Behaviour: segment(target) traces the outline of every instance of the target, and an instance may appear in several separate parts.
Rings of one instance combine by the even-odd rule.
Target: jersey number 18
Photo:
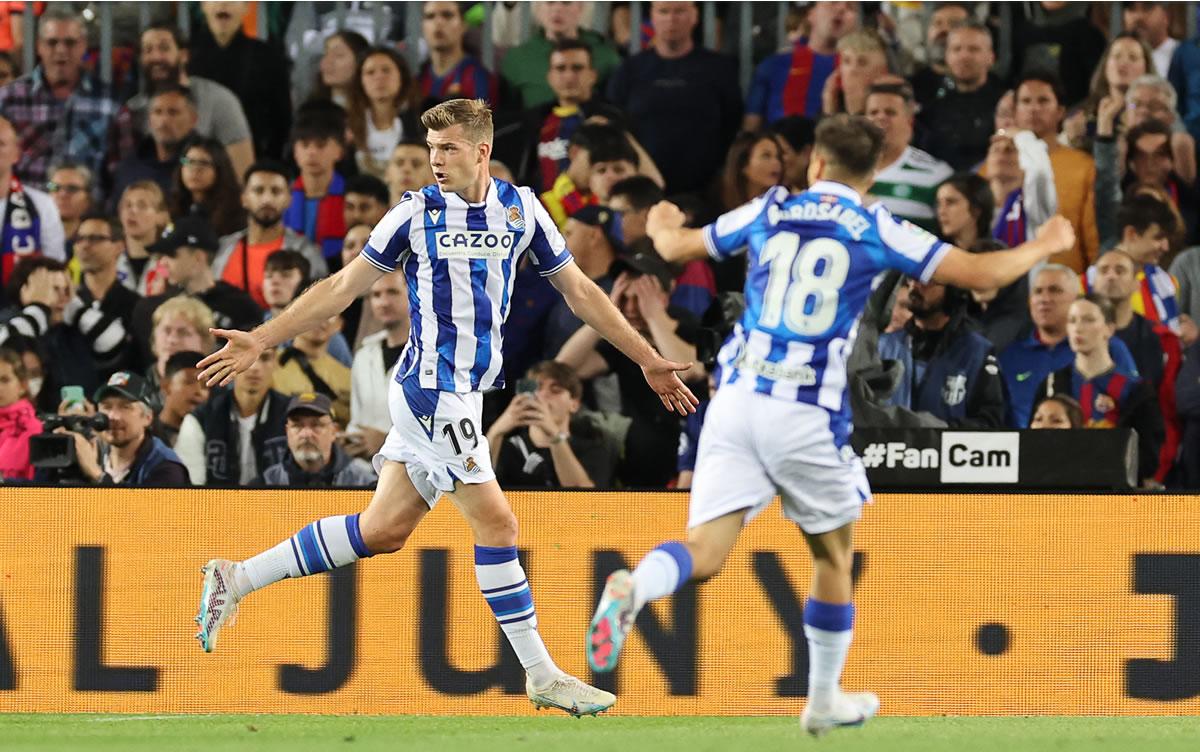
[[[771,237],[762,248],[761,263],[770,265],[762,312],[758,324],[762,328],[773,329],[783,323],[792,331],[802,336],[813,337],[826,333],[835,323],[841,287],[848,275],[850,264],[849,252],[843,244],[831,238],[816,238],[800,246],[800,235],[788,232],[780,232]]]

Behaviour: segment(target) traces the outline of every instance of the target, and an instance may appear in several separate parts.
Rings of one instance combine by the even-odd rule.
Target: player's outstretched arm
[[[646,230],[648,235],[653,241],[655,249],[664,260],[674,263],[703,258],[708,256],[703,237],[703,230],[684,227],[685,215],[677,206],[667,201],[661,201],[650,209],[647,219]]]
[[[1056,215],[1041,226],[1035,239],[1008,250],[982,253],[970,253],[953,246],[934,271],[933,278],[939,282],[969,289],[996,289],[1012,283],[1026,273],[1036,264],[1057,253],[1069,250],[1075,245],[1075,232],[1070,222],[1060,215]]]
[[[605,293],[572,262],[549,278],[563,296],[573,313],[641,367],[648,383],[660,398],[666,408],[682,415],[694,413],[698,400],[678,376],[677,372],[686,371],[692,364],[666,360],[630,325]]]
[[[273,347],[317,326],[342,311],[356,298],[367,291],[383,272],[359,255],[335,274],[316,283],[295,300],[278,316],[248,332],[234,330],[210,329],[214,336],[229,340],[223,348],[200,361],[197,365],[201,370],[197,378],[209,385],[226,385],[238,374],[248,369],[265,349]]]

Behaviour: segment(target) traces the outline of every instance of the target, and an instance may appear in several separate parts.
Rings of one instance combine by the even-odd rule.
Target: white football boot
[[[215,647],[219,632],[226,623],[231,623],[236,615],[239,600],[232,591],[232,572],[235,562],[221,559],[212,559],[200,569],[204,574],[202,594],[198,613],[194,621],[200,626],[196,636],[205,652],[212,652]]]
[[[830,706],[818,709],[810,702],[804,709],[800,718],[801,725],[809,734],[820,737],[834,728],[860,726],[879,711],[880,703],[878,696],[871,692],[846,693],[839,690]]]
[[[620,569],[609,575],[602,596],[588,630],[587,639],[587,654],[590,667],[596,672],[611,672],[616,666],[618,657],[625,640],[635,621],[637,614],[634,595],[634,582],[630,570]]]
[[[577,718],[584,715],[595,715],[610,708],[615,702],[615,694],[595,688],[570,675],[564,673],[555,678],[549,685],[539,688],[534,686],[531,679],[527,679],[527,695],[536,708],[540,710],[545,707],[557,708]]]

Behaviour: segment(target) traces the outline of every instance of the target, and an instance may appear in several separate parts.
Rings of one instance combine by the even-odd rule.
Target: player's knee
[[[496,546],[515,546],[518,539],[519,524],[515,515],[510,509],[498,510],[484,521],[480,533],[481,540],[487,540],[483,545]]]

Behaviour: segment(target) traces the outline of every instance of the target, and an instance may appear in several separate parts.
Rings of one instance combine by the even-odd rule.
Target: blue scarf
[[[26,195],[18,178],[14,174],[9,180],[9,191],[0,234],[0,290],[11,277],[13,267],[22,258],[40,253],[40,218],[30,198]]]

